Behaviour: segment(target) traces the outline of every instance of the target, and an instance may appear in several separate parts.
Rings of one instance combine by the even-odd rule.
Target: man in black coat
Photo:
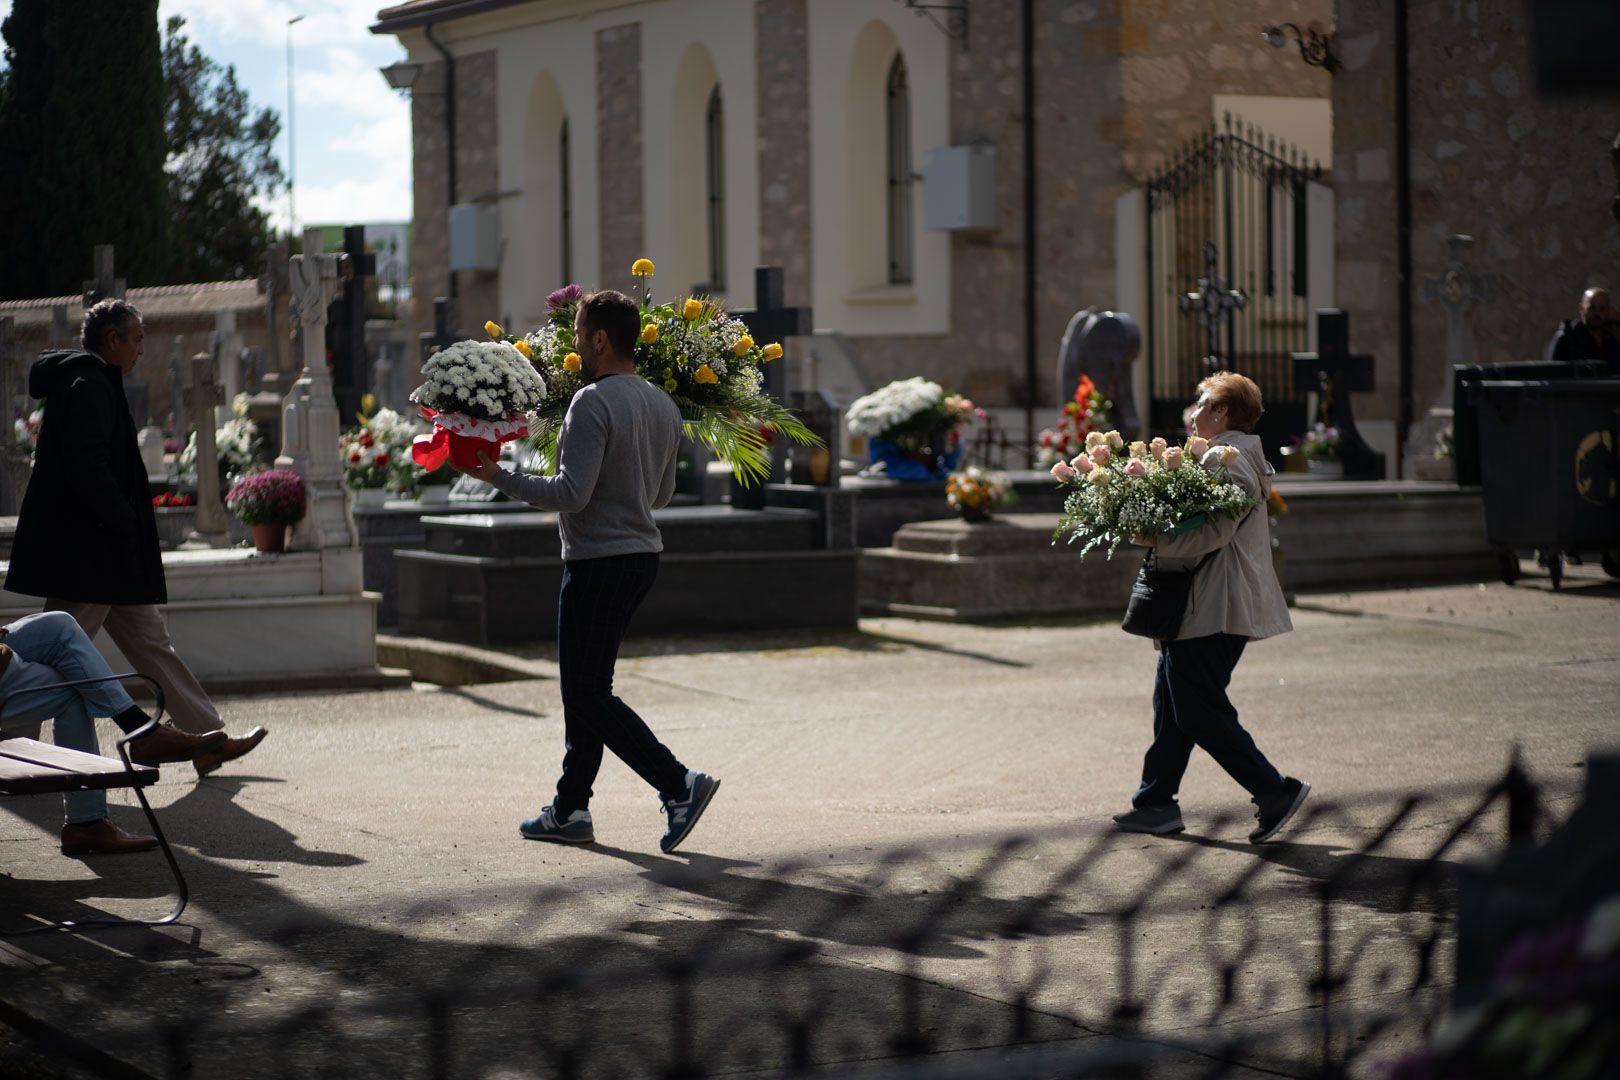
[[[251,750],[266,734],[261,727],[238,739],[222,737],[223,721],[192,673],[174,651],[159,605],[167,602],[166,585],[148,482],[122,383],[143,355],[144,331],[138,310],[123,300],[101,300],[86,312],[81,338],[83,348],[46,352],[30,367],[29,393],[45,401],[33,472],[22,504],[5,585],[9,591],[46,598],[46,610],[68,611],[92,639],[103,627],[135,669],[158,680],[177,726],[166,738],[195,738],[195,753],[185,755],[202,775]]]
[[[1579,308],[1579,317],[1563,323],[1549,345],[1548,356],[1552,360],[1568,362],[1585,361],[1604,361],[1613,374],[1620,374],[1620,316],[1605,289],[1595,287],[1585,290]]]

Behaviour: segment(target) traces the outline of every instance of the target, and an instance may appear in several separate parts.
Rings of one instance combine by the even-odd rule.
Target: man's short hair
[[[1207,394],[1211,407],[1226,406],[1228,427],[1250,433],[1263,414],[1263,400],[1260,388],[1251,378],[1232,372],[1219,372],[1204,379],[1198,385],[1199,392]]]
[[[105,343],[107,334],[112,331],[122,335],[128,334],[133,321],[140,318],[140,311],[126,300],[109,298],[99,301],[86,311],[81,328],[81,347],[88,351],[98,351]]]
[[[598,330],[605,331],[614,350],[626,357],[633,356],[635,344],[641,331],[640,306],[629,296],[614,290],[601,290],[588,295],[581,301],[582,325],[588,335]]]

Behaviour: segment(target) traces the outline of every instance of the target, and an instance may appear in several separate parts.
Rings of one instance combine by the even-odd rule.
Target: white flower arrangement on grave
[[[1169,535],[1190,530],[1218,516],[1240,517],[1257,502],[1238,484],[1228,479],[1226,469],[1241,451],[1229,446],[1211,446],[1203,437],[1191,436],[1183,446],[1171,446],[1162,438],[1126,444],[1118,431],[1093,432],[1086,437],[1087,449],[1068,462],[1054,463],[1051,475],[1070,490],[1052,543],[1066,537],[1069,544],[1083,541],[1081,557],[1104,543],[1108,544],[1107,557],[1111,558],[1121,543],[1135,536]]]
[[[500,444],[528,435],[531,415],[547,400],[547,386],[533,364],[513,345],[501,340],[481,342],[465,339],[437,352],[423,364],[424,382],[410,396],[434,426],[432,434],[415,437],[411,453],[418,466],[433,472],[449,460],[464,467],[476,467],[480,451],[493,460],[498,457]]]
[[[358,427],[339,436],[339,453],[346,485],[355,490],[385,489],[406,493],[412,481],[411,474],[418,471],[409,458],[414,439],[421,429],[391,409],[383,408],[368,416],[362,411]],[[373,400],[368,394],[362,404],[369,404]]]
[[[259,468],[259,453],[262,441],[256,423],[247,417],[248,399],[247,394],[238,394],[232,404],[234,415],[215,431],[215,440],[221,481],[226,487]],[[194,430],[176,460],[176,467],[181,476],[196,477],[197,437]]]
[[[892,382],[852,402],[846,416],[846,425],[851,434],[891,442],[904,451],[944,453],[959,440],[961,427],[977,418],[982,419],[986,413],[961,395],[948,394],[940,384],[920,376]]]

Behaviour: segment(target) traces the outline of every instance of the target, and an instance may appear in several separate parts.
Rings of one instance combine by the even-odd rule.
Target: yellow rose
[[[644,258],[639,258],[633,264],[631,270],[632,276],[652,276],[655,272],[655,266],[651,260]]]
[[[1093,449],[1097,446],[1106,443],[1107,439],[1105,435],[1098,431],[1092,431],[1087,434],[1085,441],[1085,448],[1089,450]]]
[[[734,356],[741,357],[745,355],[755,347],[755,343],[751,336],[744,334],[733,347]]]
[[[1138,440],[1130,442],[1129,451],[1129,457],[1139,459],[1145,459],[1148,454],[1148,449],[1147,445],[1144,441]]]
[[[1105,437],[1109,446],[1116,451],[1123,449],[1125,444],[1122,435],[1116,430],[1107,432]]]
[[[778,359],[783,355],[783,347],[778,343],[770,343],[765,346],[763,350],[763,359],[768,362]]]
[[[582,365],[580,357],[577,353],[571,352],[564,357],[563,366],[567,371],[574,373],[581,371]]]
[[[694,381],[700,384],[714,384],[718,382],[719,378],[707,364],[702,364],[694,373]]]
[[[503,335],[503,330],[501,326],[492,320],[484,323],[484,329],[491,339],[500,339]]]
[[[649,345],[654,343],[658,337],[658,330],[655,324],[650,323],[643,327],[641,335],[641,341]]]
[[[532,360],[532,351],[531,347],[525,339],[518,339],[513,345],[524,357]]]
[[[1095,486],[1101,487],[1109,482],[1110,476],[1108,469],[1096,468],[1086,475],[1089,481]]]

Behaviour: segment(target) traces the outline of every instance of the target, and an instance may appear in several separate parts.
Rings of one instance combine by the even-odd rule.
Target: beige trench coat
[[[1237,447],[1242,453],[1228,469],[1228,477],[1261,501],[1261,505],[1244,519],[1223,518],[1184,533],[1158,537],[1157,556],[1163,568],[1190,567],[1211,550],[1218,553],[1198,572],[1177,641],[1225,632],[1255,641],[1287,632],[1293,629],[1284,596],[1274,570],[1266,498],[1270,491],[1272,470],[1264,458],[1259,437],[1231,430],[1212,439],[1207,461],[1220,445]]]

